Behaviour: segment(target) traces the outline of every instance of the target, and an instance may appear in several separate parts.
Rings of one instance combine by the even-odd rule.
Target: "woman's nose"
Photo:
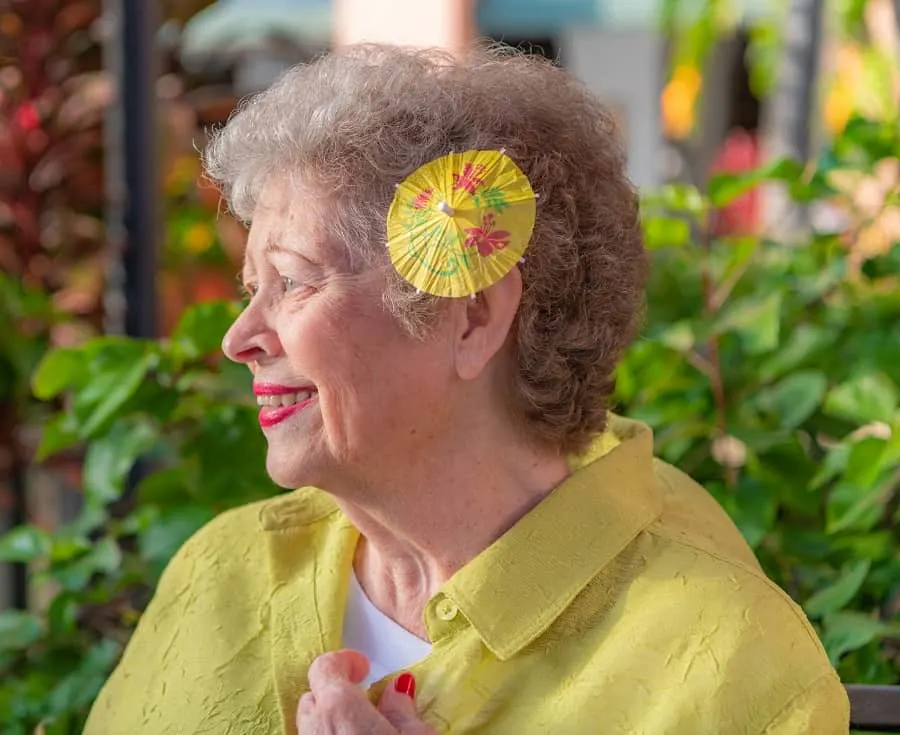
[[[222,349],[225,355],[233,361],[246,364],[259,363],[278,356],[281,352],[280,341],[275,331],[266,321],[259,307],[250,304],[236,319],[226,333],[222,342]]]

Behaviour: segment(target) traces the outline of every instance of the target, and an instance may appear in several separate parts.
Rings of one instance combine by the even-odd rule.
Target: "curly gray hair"
[[[605,426],[616,366],[639,324],[647,267],[639,220],[638,197],[625,172],[625,153],[611,113],[573,77],[547,60],[495,48],[480,50],[460,60],[432,51],[414,51],[386,46],[357,46],[338,51],[288,71],[272,87],[241,105],[228,123],[213,135],[204,153],[207,174],[218,183],[236,215],[249,223],[262,188],[271,176],[301,177],[332,195],[338,209],[335,233],[355,258],[370,267],[385,264],[386,214],[398,182],[425,163],[451,151],[504,148],[526,174],[539,197],[535,227],[522,272],[524,288],[514,331],[518,368],[511,390],[512,410],[530,436],[563,452],[580,452]],[[423,337],[439,310],[438,299],[419,293],[391,270],[384,303],[413,336]]]

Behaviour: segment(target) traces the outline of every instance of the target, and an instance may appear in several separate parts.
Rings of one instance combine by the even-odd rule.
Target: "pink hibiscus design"
[[[510,232],[502,230],[495,230],[495,219],[493,214],[488,213],[483,215],[481,227],[468,228],[464,230],[466,235],[465,246],[477,248],[480,255],[484,257],[490,256],[494,251],[503,249],[509,245]]]
[[[414,199],[412,203],[412,207],[419,210],[426,208],[433,194],[433,188],[429,188],[419,192]]]

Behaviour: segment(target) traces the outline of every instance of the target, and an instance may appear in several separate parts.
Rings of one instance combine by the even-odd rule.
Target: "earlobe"
[[[466,380],[475,379],[484,372],[493,358],[501,351],[509,336],[520,303],[522,290],[521,274],[518,268],[514,268],[510,273],[493,285],[477,294],[474,299],[467,299],[461,306],[464,310],[464,318],[457,338],[456,351],[456,369],[460,378]]]

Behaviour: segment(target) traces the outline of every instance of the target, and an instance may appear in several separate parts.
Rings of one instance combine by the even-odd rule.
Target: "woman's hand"
[[[309,670],[308,677],[311,691],[301,696],[297,713],[297,725],[300,735],[436,735],[435,731],[418,717],[414,700],[414,679],[406,673],[385,689],[377,708],[371,704],[359,685],[369,672],[369,660],[357,651],[343,650],[324,654],[315,660]]]

